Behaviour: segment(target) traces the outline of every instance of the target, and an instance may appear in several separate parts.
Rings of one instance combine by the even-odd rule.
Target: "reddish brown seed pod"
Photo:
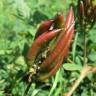
[[[82,0],[80,1],[79,10],[80,13],[81,19],[84,18],[84,4]]]
[[[72,25],[68,28],[68,30],[65,31],[68,31],[66,33],[71,33],[68,35],[68,38],[67,38],[67,43],[66,43],[66,46],[63,46],[63,48],[54,61],[53,64],[50,64],[50,66],[47,66],[47,71],[53,69],[57,65],[54,63],[57,60],[58,57],[60,57],[61,58],[61,55],[60,54],[62,54],[63,58],[64,59],[67,55],[70,46],[71,40],[72,40],[75,31],[74,31],[74,23],[72,23]],[[41,71],[46,71],[46,68],[44,69],[41,67]],[[56,70],[55,71],[56,72]],[[58,48],[59,48],[59,47]],[[60,55],[60,56],[59,55]]]
[[[54,61],[54,65],[56,65],[50,70],[48,70],[50,71],[44,74],[45,73],[41,73],[41,74],[38,79],[40,80],[44,80],[47,79],[56,73],[56,72],[60,67],[63,61],[63,60],[67,53],[66,54],[67,50],[63,50],[66,52],[62,52],[58,58]]]
[[[47,79],[51,76],[55,74],[56,72],[60,67],[63,61],[67,54],[70,44],[74,34],[74,26],[72,25],[69,30],[70,34],[69,38],[66,45],[59,55],[55,60],[54,63],[56,64],[54,66],[48,73],[44,74],[44,73],[40,75],[39,80],[43,80]]]
[[[66,20],[66,25],[65,23],[66,27],[65,29],[67,29],[62,31],[65,31],[61,33],[63,33],[61,37],[58,41],[54,49],[51,53],[44,61],[41,65],[41,67],[40,65],[41,69],[44,69],[48,67],[48,65],[49,67],[51,63],[52,65],[52,63],[56,58],[60,52],[61,52],[64,47],[65,45],[66,47],[66,44],[69,38],[69,35],[72,33],[69,33],[68,28],[69,26],[69,29],[72,24],[73,22],[74,24],[73,20],[74,22],[74,16],[73,12],[72,7],[71,7],[67,17]],[[68,18],[69,18],[69,19],[68,20]]]
[[[72,7],[71,7],[66,19],[65,24],[65,29],[66,31],[69,27],[70,29],[71,24],[74,23],[74,15]]]
[[[62,29],[56,29],[54,30],[53,30],[49,32],[45,32],[36,39],[33,43],[30,49],[29,49],[27,57],[29,63],[30,61],[31,65],[33,61],[34,63],[34,59],[36,55],[39,50],[39,49],[43,43],[51,39],[58,34],[61,30]]]
[[[37,31],[35,35],[35,39],[40,35],[45,32],[49,30],[49,29],[53,23],[53,20],[48,20],[43,22],[42,22]]]
[[[84,22],[85,19],[85,4],[83,0],[78,0],[78,19],[81,26],[85,26],[84,25],[85,20]]]
[[[45,25],[48,24],[48,27],[44,27],[44,25],[42,25],[39,29],[40,34],[38,35],[37,33],[37,36],[28,52],[27,58],[30,65],[31,67],[33,63],[34,65],[35,60],[39,61],[38,59],[42,60],[40,58],[36,58],[36,57],[39,53],[42,47],[41,46],[46,43],[46,42],[50,40],[54,40],[55,35],[57,40],[55,43],[53,47],[54,48],[49,47],[50,44],[50,42],[47,43],[49,43],[48,46],[47,46],[46,46],[44,51],[46,51],[47,47],[51,48],[49,50],[51,49],[50,53],[47,56],[40,64],[41,65],[37,65],[40,69],[39,70],[39,76],[37,73],[37,79],[42,80],[48,79],[48,78],[56,73],[56,72],[60,67],[64,59],[67,55],[71,42],[72,39],[75,31],[74,30],[74,15],[72,7],[71,7],[66,18],[66,20],[64,23],[64,16],[62,15],[57,15],[59,16],[55,17],[54,22],[51,23],[54,24],[53,29],[51,31],[47,31],[49,30],[51,25],[47,23],[45,23]],[[60,32],[60,35],[57,36],[57,34],[59,34]],[[41,53],[40,53],[41,55],[40,56],[45,52]],[[37,63],[38,63],[37,61],[36,65]]]

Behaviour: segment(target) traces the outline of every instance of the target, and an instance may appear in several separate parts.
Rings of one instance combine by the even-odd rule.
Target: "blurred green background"
[[[58,13],[63,13],[65,17],[72,2],[72,0],[22,0],[0,0],[0,96],[24,96],[24,92],[27,84],[22,80],[20,81],[23,75],[22,73],[26,72],[27,67],[26,60],[26,54],[28,46],[31,46],[36,31],[40,23],[45,20],[54,18],[54,16]],[[39,85],[34,82],[32,84],[28,94],[28,96],[62,96],[63,93],[69,91],[68,86],[70,86],[72,82],[78,78],[79,76],[80,70],[82,63],[82,33],[78,33],[81,31],[79,30],[76,35],[75,38],[75,43],[73,43],[72,51],[70,54],[69,58],[74,59],[75,57],[76,61],[76,63],[81,66],[79,66],[73,65],[75,66],[66,66],[65,64],[64,68],[72,71],[65,71],[62,69],[57,72],[56,76],[51,78],[48,82],[39,86]],[[95,75],[95,79],[92,79],[94,74],[90,74],[86,80],[82,82],[82,83],[73,96],[96,96],[96,77]],[[92,43],[89,43],[88,47],[90,51],[89,52],[88,58],[91,63],[94,62],[96,63],[96,25],[91,31],[93,32],[87,34],[89,35],[88,40]],[[74,6],[77,4],[77,0],[73,0]],[[76,47],[76,45],[80,46]],[[77,52],[76,49],[76,48],[77,48]],[[75,69],[73,68],[76,67]]]

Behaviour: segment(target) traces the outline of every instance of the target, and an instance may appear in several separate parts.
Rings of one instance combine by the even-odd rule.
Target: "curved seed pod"
[[[54,65],[53,69],[52,67],[50,71],[44,74],[45,73],[40,74],[39,78],[37,79],[42,80],[43,80],[47,79],[56,73],[56,72],[60,67],[63,61],[67,54],[68,50],[68,48],[65,48],[67,49],[62,52],[61,53],[57,59],[56,57],[56,60],[54,62],[55,67]]]
[[[42,66],[39,67],[41,68],[41,71],[47,71],[47,70],[50,70],[50,68],[52,68],[52,66],[55,66],[55,63],[52,64],[52,62],[54,62],[54,60],[58,58],[59,54],[63,52],[63,50],[69,50],[69,47],[74,33],[74,22],[67,31],[66,33],[70,33],[68,34],[68,38],[66,38],[66,42],[65,43],[67,44],[65,46],[62,46],[62,49],[61,50],[60,53],[57,52],[56,50],[55,52],[57,52],[57,57],[53,59],[54,56],[54,54],[53,54],[53,57],[51,57],[49,61],[47,61],[47,64],[49,64],[49,65],[46,65],[46,66],[42,64]],[[66,51],[64,51],[65,53],[63,53],[65,57],[66,56],[65,54],[66,54]],[[58,46],[58,49],[60,49],[60,46]],[[49,63],[50,61],[53,60],[51,63]],[[45,61],[48,59],[46,58]],[[46,69],[47,68],[47,70]],[[50,55],[49,55],[50,56]],[[52,55],[51,56],[52,56]],[[53,67],[54,68],[54,67]]]
[[[69,47],[73,34],[71,34],[71,38],[69,39],[68,43],[64,49],[56,59],[54,62],[54,64],[53,68],[50,68],[52,69],[48,72],[44,74],[45,73],[40,74],[39,80],[43,80],[47,79],[56,73],[56,72],[60,67],[63,61],[67,54]],[[73,32],[72,31],[72,33],[73,33]],[[48,68],[49,68],[49,67],[48,66]]]
[[[70,27],[70,29],[68,30],[69,32],[70,33],[69,38],[67,39],[67,43],[66,46],[64,46],[60,54],[62,54],[62,52],[63,52],[63,54],[65,57],[64,58],[67,56],[71,42],[72,39],[74,34],[74,24]],[[53,64],[51,65],[47,68],[47,70],[50,69],[54,68],[55,64]],[[58,56],[59,56],[59,53]],[[65,51],[64,51],[65,50]],[[64,52],[63,51],[64,51]],[[56,58],[57,59],[57,58]],[[64,59],[63,60],[64,60]]]
[[[27,57],[29,63],[32,64],[33,63],[36,56],[41,46],[44,42],[46,42],[51,39],[58,34],[61,30],[62,29],[55,29],[57,30],[53,30],[49,32],[45,32],[36,39],[32,45],[33,46],[29,49]]]
[[[48,20],[43,22],[42,22],[36,33],[35,38],[35,39],[40,35],[45,32],[49,30],[49,29],[53,23],[53,20]]]
[[[41,74],[40,75],[39,80],[43,80],[47,79],[51,76],[55,74],[56,72],[60,67],[63,61],[66,56],[70,46],[70,44],[74,34],[74,25],[73,27],[74,23],[69,29],[70,36],[69,37],[67,41],[66,45],[57,58],[55,59],[53,68],[51,68],[51,69],[48,73],[44,74],[45,73]],[[49,65],[48,69],[50,67]]]
[[[45,73],[44,75],[44,73],[40,74],[41,75],[37,78],[40,80],[44,80],[47,79],[51,76],[55,74],[55,73],[62,63],[63,59],[64,58],[58,58],[60,59],[56,59],[56,61],[54,61],[56,65],[52,70],[51,69],[49,73]]]
[[[79,18],[81,25],[84,23],[84,13],[85,15],[84,11],[85,9],[84,8],[84,4],[82,0],[81,1],[79,0],[78,6],[78,10],[79,14],[78,13],[79,17]]]
[[[59,54],[61,50],[63,45],[64,44],[65,46],[65,42],[66,42],[64,39],[64,43],[62,42],[61,43],[61,38],[58,43],[56,45],[54,49],[51,54],[47,57],[41,65],[40,67],[42,70],[42,68],[46,69],[44,68],[50,66],[51,63],[52,65],[52,63],[58,55],[58,52]]]
[[[65,30],[66,30],[70,27],[73,22],[74,24],[74,15],[72,7],[70,7],[70,10],[67,16],[65,23]]]
[[[59,14],[58,13],[54,19],[53,29],[58,29],[56,28],[60,29],[64,29],[64,16]],[[55,48],[53,47],[57,45],[56,44],[62,35],[63,33],[62,34],[63,30],[59,35],[54,38],[49,44],[49,48],[51,51]]]
[[[67,29],[66,31],[62,30],[64,31],[61,37],[58,41],[54,49],[51,54],[47,57],[41,65],[40,67],[42,70],[46,68],[51,65],[54,60],[55,60],[58,55],[62,50],[64,47],[64,45],[65,47],[71,33],[69,32],[71,31],[67,31],[70,30],[71,27],[69,26],[75,26],[72,24],[74,20],[74,16],[73,12],[72,7],[71,7],[66,20],[66,27],[70,27],[65,29]],[[71,14],[72,14],[72,15],[71,16]],[[69,18],[71,19],[68,19]],[[70,23],[69,24],[69,22],[70,22]]]
[[[80,1],[80,7],[79,8],[80,16],[83,16],[80,18],[84,18],[84,5],[83,1]]]
[[[58,59],[59,57],[61,61],[61,56],[60,58],[61,54],[63,51],[62,49],[62,52],[61,51],[59,55],[58,53],[58,57],[53,61],[51,65],[47,67],[47,71],[46,69],[41,69],[40,72],[42,74],[47,73],[47,74],[53,69],[54,69],[55,65],[56,67],[57,62],[56,62]],[[69,52],[69,48],[67,48],[64,54],[66,56],[62,59],[64,60],[64,58],[66,58]],[[57,70],[53,70],[56,72]],[[41,76],[41,75],[40,74],[40,76]]]

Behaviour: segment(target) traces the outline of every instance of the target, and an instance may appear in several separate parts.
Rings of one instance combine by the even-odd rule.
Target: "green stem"
[[[86,36],[86,32],[87,31],[83,30],[84,34],[84,64],[87,64],[86,60],[87,54],[87,47]]]
[[[28,93],[32,83],[32,82],[32,81],[28,83],[30,84],[28,84],[24,94],[24,96],[27,96]]]
[[[57,85],[58,81],[60,77],[59,78],[60,74],[60,70],[58,70],[56,74],[56,76],[52,87],[48,96],[52,96],[52,94],[54,91]]]

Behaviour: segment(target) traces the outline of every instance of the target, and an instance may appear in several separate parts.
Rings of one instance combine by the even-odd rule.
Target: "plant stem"
[[[84,66],[81,72],[80,77],[79,77],[71,88],[69,92],[65,95],[63,96],[71,96],[80,83],[87,75],[91,70],[92,67],[88,66],[89,65],[84,65]]]
[[[83,28],[84,40],[84,65],[88,63],[86,61],[87,53],[87,47],[86,36],[86,32]]]
[[[56,76],[52,87],[48,96],[52,96],[52,94],[54,91],[56,87],[59,80],[59,75],[60,77],[59,73],[60,75],[60,70],[58,70],[56,74]]]
[[[71,96],[75,90],[79,85],[81,81],[85,78],[90,71],[91,71],[92,67],[88,66],[86,61],[87,53],[87,45],[86,34],[86,30],[84,28],[83,26],[81,30],[83,31],[84,41],[84,62],[83,69],[81,71],[80,77],[79,77],[71,88],[72,89],[68,92],[69,93],[63,96]]]
[[[31,86],[32,82],[28,82],[30,83],[28,84],[24,94],[24,96],[27,96],[29,90]]]

